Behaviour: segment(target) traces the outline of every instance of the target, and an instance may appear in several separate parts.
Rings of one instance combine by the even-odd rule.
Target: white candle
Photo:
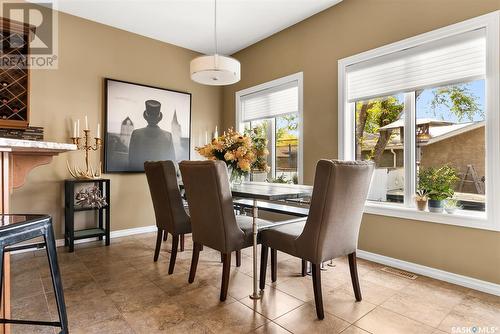
[[[85,130],[88,130],[89,129],[88,122],[88,118],[86,114],[85,119]]]
[[[208,131],[205,131],[205,144],[208,144]]]
[[[96,138],[100,138],[100,123],[97,123],[97,129]]]
[[[215,127],[214,138],[217,138],[218,136],[218,129],[216,125]]]
[[[80,129],[80,121],[78,118],[77,123],[77,130],[76,130],[77,132],[75,137],[79,137]]]
[[[75,120],[73,130],[73,137],[75,137],[76,139],[77,135],[77,123]]]

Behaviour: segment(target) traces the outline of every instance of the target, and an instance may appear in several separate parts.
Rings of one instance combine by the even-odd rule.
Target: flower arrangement
[[[251,134],[241,134],[231,128],[221,136],[215,138],[209,143],[201,147],[197,147],[196,151],[205,158],[212,160],[220,160],[225,162],[229,169],[232,182],[239,181],[254,168],[268,168],[264,158],[269,153],[265,147],[266,142],[263,147],[262,139],[258,137],[257,133]]]

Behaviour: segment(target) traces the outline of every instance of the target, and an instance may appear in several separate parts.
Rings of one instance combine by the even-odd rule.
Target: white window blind
[[[241,99],[242,121],[246,122],[254,120],[274,117],[299,111],[299,100],[298,83],[296,80],[285,84],[242,96]]]
[[[476,30],[431,42],[395,53],[352,65],[347,67],[347,76],[348,98],[349,102],[397,93],[417,90],[433,86],[444,85],[484,78],[485,74],[486,34],[484,28]]]

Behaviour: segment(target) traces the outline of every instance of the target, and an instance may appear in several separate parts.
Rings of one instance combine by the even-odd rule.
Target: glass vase
[[[231,186],[235,185],[239,185],[243,182],[244,176],[244,175],[242,171],[236,168],[229,166],[228,168],[228,172],[230,184]]]

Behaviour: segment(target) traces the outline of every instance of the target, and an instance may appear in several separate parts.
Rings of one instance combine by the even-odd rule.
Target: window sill
[[[500,228],[488,220],[485,212],[477,212],[466,210],[457,210],[455,214],[441,213],[434,213],[426,211],[419,211],[415,208],[410,208],[392,203],[388,203],[366,202],[364,213],[415,220],[436,223],[480,229],[496,231],[500,231]]]

